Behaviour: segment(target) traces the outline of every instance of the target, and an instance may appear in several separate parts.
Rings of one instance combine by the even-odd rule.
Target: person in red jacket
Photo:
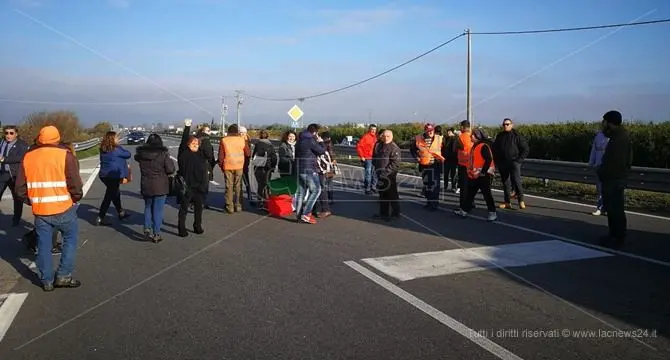
[[[377,126],[374,124],[370,124],[368,130],[368,132],[362,136],[357,145],[357,153],[364,168],[364,187],[366,195],[376,192],[377,178],[373,168],[372,159],[375,146],[378,140],[377,135]]]

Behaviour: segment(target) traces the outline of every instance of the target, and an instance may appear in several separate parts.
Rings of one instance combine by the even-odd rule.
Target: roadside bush
[[[102,137],[109,131],[113,130],[113,127],[111,123],[106,121],[103,121],[98,123],[91,128],[90,129],[86,129],[85,131],[88,135],[89,138],[98,138]]]
[[[62,142],[77,142],[84,141],[90,138],[90,135],[85,132],[81,127],[79,119],[75,113],[70,111],[57,111],[53,112],[41,112],[29,114],[20,125],[20,129],[21,137],[29,143],[32,143],[39,133],[40,129],[45,126],[50,125],[56,126],[59,130]]]

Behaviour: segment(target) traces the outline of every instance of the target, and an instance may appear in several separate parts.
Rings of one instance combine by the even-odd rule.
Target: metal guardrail
[[[100,138],[93,138],[82,142],[74,143],[73,144],[76,153],[77,152],[87,150],[95,147],[99,145],[102,139]],[[125,136],[125,132],[121,130],[118,134],[121,136]]]
[[[522,175],[525,177],[537,178],[547,180],[563,181],[586,184],[596,184],[597,180],[596,169],[590,166],[586,163],[532,159],[526,159],[522,166]],[[670,169],[638,167],[632,167],[628,181],[628,188],[632,189],[650,191],[664,193],[670,193]],[[357,158],[356,148],[347,146],[335,145],[335,152],[339,155],[347,155],[353,158]],[[411,155],[409,150],[403,149],[401,152],[401,161],[406,162],[414,163],[417,161]],[[173,134],[168,134],[169,137],[181,137],[181,135]],[[273,141],[274,145],[278,145],[278,141]]]
[[[99,145],[101,138],[94,138],[89,140],[73,144],[74,148],[76,152],[87,150]]]
[[[550,180],[562,181],[589,184],[596,184],[597,180],[596,169],[590,166],[586,163],[532,159],[526,159],[522,166],[522,176]],[[628,182],[628,188],[633,189],[665,193],[670,193],[670,169],[639,167],[632,167]],[[336,153],[357,157],[356,148],[352,147],[336,145]],[[408,162],[415,163],[416,161],[410,154],[409,150],[403,149],[401,152],[401,158],[403,162]]]

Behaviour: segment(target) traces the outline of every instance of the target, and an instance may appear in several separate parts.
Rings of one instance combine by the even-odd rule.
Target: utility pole
[[[220,122],[220,130],[221,136],[222,138],[224,133],[225,135],[226,130],[225,125],[226,127],[226,119],[227,111],[228,109],[226,104],[225,103],[225,97],[222,96],[221,101],[222,99],[222,104]]]
[[[300,120],[301,129],[304,129],[304,100],[305,100],[304,98],[300,98],[299,100],[300,104],[300,107],[303,112],[303,115]]]
[[[236,109],[237,113],[237,123],[238,129],[241,125],[240,118],[240,109],[243,102],[243,99],[240,94],[241,92],[240,90],[236,90],[236,101],[237,105]]]
[[[466,89],[466,103],[467,119],[470,123],[471,127],[474,128],[474,119],[472,118],[471,85],[471,59],[472,61],[471,52],[471,33],[470,29],[466,29],[465,31],[467,38],[467,69],[466,74],[467,72]]]

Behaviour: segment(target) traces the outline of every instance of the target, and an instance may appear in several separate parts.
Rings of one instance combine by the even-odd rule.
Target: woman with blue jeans
[[[590,155],[589,166],[593,167],[598,168],[600,165],[608,143],[610,139],[606,137],[602,131],[599,131],[596,135],[593,142]],[[598,200],[596,209],[591,215],[598,216],[607,212],[606,211],[603,205],[602,186],[600,180],[596,177],[596,187],[598,195]]]
[[[162,140],[158,134],[151,134],[147,139],[145,144],[137,148],[135,157],[134,158],[139,164],[141,175],[141,193],[145,202],[144,214],[145,218],[144,232],[145,236],[145,240],[157,243],[163,240],[160,234],[163,218],[163,211],[169,190],[169,175],[175,173],[176,169],[175,165],[169,154],[168,148],[164,146]]]
[[[313,208],[321,192],[320,180],[318,174],[317,158],[326,152],[326,148],[321,137],[318,134],[319,126],[316,124],[310,124],[307,129],[299,134],[297,143],[295,147],[295,153],[298,178],[298,186],[296,194],[296,209],[297,221],[302,223],[315,224],[316,220],[312,213]]]

